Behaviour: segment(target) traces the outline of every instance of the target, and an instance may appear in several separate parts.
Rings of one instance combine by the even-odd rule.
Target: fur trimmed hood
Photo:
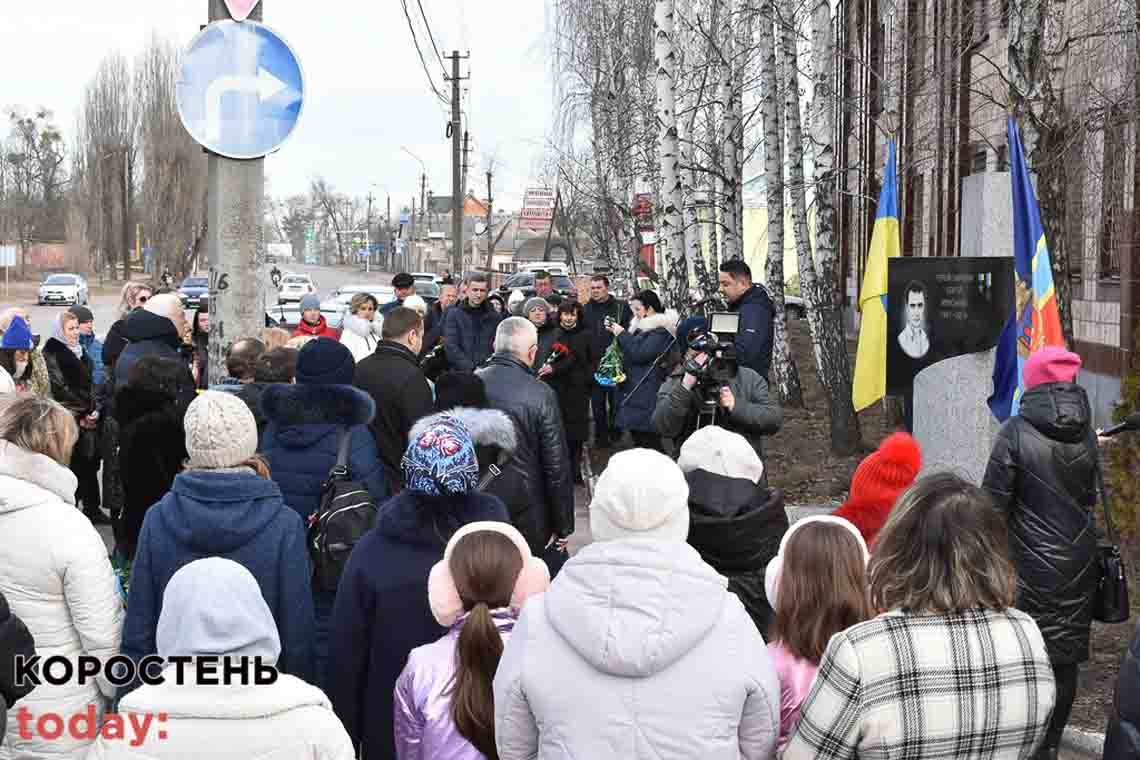
[[[360,317],[353,315],[346,315],[343,321],[342,328],[342,338],[345,333],[351,333],[362,338],[371,338],[379,341],[381,333],[381,323],[378,321],[367,321]]]
[[[671,336],[675,336],[677,327],[679,320],[679,316],[677,312],[671,309],[667,309],[664,313],[655,314],[641,319],[635,318],[631,323],[629,329],[629,333],[648,332],[658,328],[663,328],[667,330]]]
[[[369,424],[375,415],[375,403],[369,395],[350,385],[305,385],[269,384],[261,395],[261,408],[269,423],[277,425],[281,429],[306,425],[337,425],[352,426]]]
[[[491,446],[513,453],[517,447],[517,435],[514,423],[506,413],[496,409],[480,409],[468,407],[456,407],[441,413],[456,418],[462,422],[471,435],[473,443],[478,447]],[[408,441],[415,440],[426,429],[429,420],[437,415],[431,415],[416,422],[410,430]]]

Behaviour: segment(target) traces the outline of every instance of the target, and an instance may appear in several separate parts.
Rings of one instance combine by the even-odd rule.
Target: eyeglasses
[[[140,304],[143,304],[147,302],[150,296],[146,295],[142,295],[137,298],[137,302]]]

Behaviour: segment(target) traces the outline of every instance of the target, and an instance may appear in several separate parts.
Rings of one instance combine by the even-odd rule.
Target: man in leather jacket
[[[1043,747],[1035,759],[1054,760],[1075,696],[1079,663],[1089,659],[1092,598],[1099,581],[1096,528],[1092,509],[1096,502],[1096,448],[1087,393],[1075,381],[1081,358],[1061,348],[1048,347],[1031,354],[1023,369],[1025,389],[1018,413],[1004,424],[993,446],[982,485],[1008,517],[1010,551],[1019,576],[1017,607],[1036,620],[1048,651],[1056,682],[1056,703]]]
[[[574,530],[574,497],[568,450],[557,397],[553,389],[535,377],[532,365],[538,349],[537,330],[526,318],[512,317],[500,322],[495,337],[495,354],[475,374],[483,381],[490,407],[501,410],[511,417],[517,429],[517,444],[514,455],[502,466],[502,474],[491,482],[486,491],[499,497],[507,506],[512,522],[525,537],[535,556],[546,556],[553,576],[565,555],[566,542]]]

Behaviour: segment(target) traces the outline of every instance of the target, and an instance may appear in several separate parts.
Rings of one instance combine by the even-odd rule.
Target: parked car
[[[275,325],[291,332],[296,329],[301,320],[299,305],[285,304],[278,304],[267,309],[266,315]],[[340,330],[344,315],[344,309],[328,308],[328,304],[322,304],[321,312],[331,328]]]
[[[179,288],[178,293],[182,301],[184,308],[197,308],[202,301],[203,297],[208,298],[209,290],[209,282],[208,277],[202,276],[191,276],[184,279]]]
[[[39,288],[37,301],[38,305],[52,304],[67,305],[87,305],[89,301],[89,292],[87,283],[82,276],[75,274],[52,274],[47,277]]]
[[[433,273],[419,272],[412,272],[411,275],[415,281],[436,282],[442,279],[440,276]]]
[[[535,295],[534,280],[536,274],[532,271],[523,271],[510,276],[499,289],[504,296],[508,296],[513,290],[521,289],[524,295],[528,297]],[[563,296],[568,294],[572,285],[571,281],[567,276],[558,274],[551,274],[553,288],[556,293]]]
[[[317,291],[309,275],[288,273],[283,277],[278,297],[279,304],[298,302],[306,295]]]
[[[416,280],[414,283],[415,293],[424,299],[429,308],[438,300],[441,290],[441,286],[434,282]]]
[[[327,305],[335,303],[340,310],[347,309],[353,297],[359,293],[367,293],[373,295],[380,306],[396,298],[394,289],[390,286],[367,284],[351,284],[341,286],[334,291],[332,299],[322,304],[322,310]]]

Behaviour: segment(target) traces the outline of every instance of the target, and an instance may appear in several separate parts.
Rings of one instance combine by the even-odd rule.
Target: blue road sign
[[[295,129],[302,110],[304,91],[303,73],[296,55],[286,41],[267,26],[256,22],[219,21],[210,24],[193,39],[183,59],[176,95],[178,111],[183,124],[194,139],[209,151],[234,159],[255,159],[277,150]]]

